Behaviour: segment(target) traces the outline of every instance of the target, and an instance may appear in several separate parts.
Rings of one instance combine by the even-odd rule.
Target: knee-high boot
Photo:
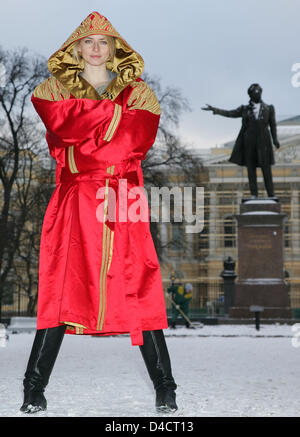
[[[175,391],[177,386],[173,377],[172,372],[169,354],[165,340],[164,334],[162,330],[157,330],[153,331],[143,331],[143,345],[139,346],[145,363],[151,380],[152,380],[156,394],[156,407],[157,411],[174,411],[178,409],[176,402],[176,396]]]
[[[24,390],[24,402],[20,409],[22,412],[29,413],[34,413],[42,410],[46,410],[47,406],[47,402],[44,395],[44,390],[47,385],[64,336],[66,327],[64,324],[60,326],[46,329],[37,330],[36,333],[23,382]]]

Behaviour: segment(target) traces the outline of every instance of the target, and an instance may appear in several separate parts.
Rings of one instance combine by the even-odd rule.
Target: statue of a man
[[[275,163],[274,158],[272,140],[276,148],[280,147],[277,137],[275,114],[275,110],[273,105],[268,105],[262,101],[261,97],[262,93],[262,89],[259,84],[255,83],[249,87],[248,92],[250,100],[248,105],[242,105],[233,110],[224,110],[208,105],[201,109],[206,110],[211,110],[215,114],[233,118],[242,117],[242,126],[236,141],[229,161],[236,164],[247,167],[250,192],[251,192],[251,198],[256,198],[258,194],[256,168],[261,167],[267,193],[269,197],[274,197],[274,190],[272,177],[271,166]]]

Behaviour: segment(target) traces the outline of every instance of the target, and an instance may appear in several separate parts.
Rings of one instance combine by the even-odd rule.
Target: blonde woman
[[[46,129],[46,137],[51,156],[56,159],[56,186],[46,211],[42,229],[40,251],[37,330],[24,379],[24,402],[20,411],[32,413],[48,408],[44,392],[65,334],[106,336],[129,333],[133,346],[139,346],[156,393],[156,407],[158,411],[173,411],[177,409],[175,390],[177,386],[172,375],[170,360],[163,331],[168,325],[160,269],[150,230],[148,204],[143,188],[143,176],[141,162],[155,141],[160,115],[160,107],[154,93],[140,77],[143,71],[143,59],[118,33],[107,19],[93,11],[78,27],[61,47],[47,60],[51,76],[36,87],[31,100]],[[130,190],[138,194],[137,200],[128,195]],[[143,216],[136,220],[139,210],[143,210]],[[126,200],[127,208],[119,207]]]

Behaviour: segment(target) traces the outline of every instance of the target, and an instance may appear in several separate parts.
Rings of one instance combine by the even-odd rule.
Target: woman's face
[[[78,45],[78,51],[81,55],[83,57],[84,61],[90,64],[95,66],[99,66],[103,64],[108,60],[110,53],[109,46],[106,37],[103,35],[91,35],[82,39],[81,39]]]

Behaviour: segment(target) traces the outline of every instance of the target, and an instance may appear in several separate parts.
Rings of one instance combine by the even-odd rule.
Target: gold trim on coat
[[[75,163],[74,152],[74,146],[69,146],[68,149],[68,159],[70,171],[73,173],[79,173],[78,169],[77,168]]]
[[[107,168],[107,172],[112,175],[113,175],[114,171],[115,165],[113,165]]]
[[[36,87],[33,93],[34,97],[46,100],[53,101],[59,101],[66,100],[70,98],[70,93],[55,77],[51,76],[43,81],[43,82]]]
[[[143,81],[135,81],[130,85],[133,89],[127,102],[128,110],[133,110],[137,109],[142,110],[146,110],[156,115],[160,115],[161,111],[160,106],[155,94],[149,86]]]
[[[108,142],[111,140],[117,128],[120,121],[122,112],[122,108],[121,105],[115,104],[114,112],[113,116],[106,133],[103,139]]]
[[[72,322],[62,321],[59,323],[64,323],[66,325],[66,329],[75,331],[75,334],[84,334],[84,329],[89,329],[83,325],[82,325],[78,323]]]
[[[102,330],[103,328],[106,310],[106,306],[107,302],[106,298],[107,276],[111,263],[113,251],[114,232],[105,224],[107,214],[108,204],[108,189],[109,179],[106,179],[106,187],[104,201],[103,233],[102,244],[102,259],[100,271],[99,286],[99,308],[97,324],[97,330]],[[113,176],[114,170],[114,165],[107,168],[107,172]]]

